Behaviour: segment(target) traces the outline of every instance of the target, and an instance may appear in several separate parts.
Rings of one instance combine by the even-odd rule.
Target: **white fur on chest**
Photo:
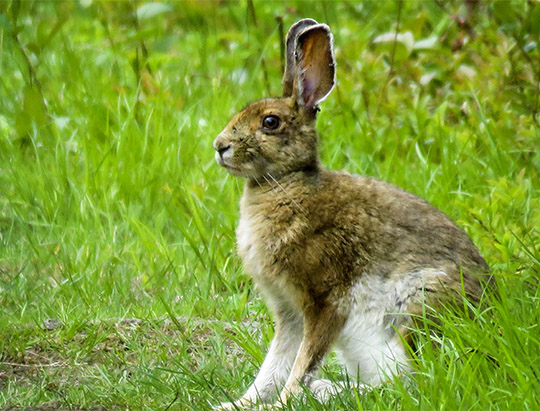
[[[252,198],[245,194],[240,203],[240,220],[236,231],[238,252],[243,261],[244,267],[249,274],[258,282],[259,278],[274,277],[281,272],[287,271],[288,267],[284,267],[276,256],[279,250],[288,249],[289,245],[304,229],[305,223],[291,217],[288,207],[280,208],[281,198],[274,193],[264,196]]]
[[[298,224],[292,223],[288,226],[289,230],[277,232],[275,225],[269,230],[273,223],[270,218],[255,206],[247,207],[242,198],[240,219],[236,232],[238,253],[242,260],[245,271],[252,277],[257,287],[264,295],[271,311],[284,311],[299,313],[300,309],[294,288],[289,281],[289,267],[279,264],[275,256],[276,251],[281,247],[287,247],[287,238],[293,238],[298,229]]]
[[[264,246],[261,242],[260,235],[261,227],[259,227],[259,219],[249,215],[242,215],[239,222],[236,232],[238,252],[243,262],[245,270],[255,278],[261,276],[264,262],[264,254],[263,250]]]

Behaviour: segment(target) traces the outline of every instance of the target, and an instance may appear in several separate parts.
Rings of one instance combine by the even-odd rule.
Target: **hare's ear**
[[[298,35],[296,42],[296,80],[293,92],[296,97],[299,104],[309,110],[315,110],[318,104],[326,98],[333,88],[335,83],[335,62],[333,48],[333,37],[328,26],[323,24],[318,24],[307,28]]]
[[[290,28],[286,38],[286,59],[284,75],[282,81],[283,97],[292,97],[296,72],[296,41],[299,34],[305,29],[310,26],[317,25],[316,21],[312,19],[304,19],[297,22]]]

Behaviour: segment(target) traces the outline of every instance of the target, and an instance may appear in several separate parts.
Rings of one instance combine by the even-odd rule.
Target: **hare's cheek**
[[[244,167],[248,162],[249,164],[251,155],[249,153],[249,148],[240,146],[236,147],[229,161],[230,164],[233,164],[238,167]]]

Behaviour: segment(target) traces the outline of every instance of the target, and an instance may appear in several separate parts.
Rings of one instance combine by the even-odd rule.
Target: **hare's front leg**
[[[220,405],[217,409],[233,409],[251,405],[259,400],[263,402],[271,400],[274,395],[279,391],[279,387],[285,380],[289,374],[293,363],[297,354],[298,348],[302,340],[303,320],[299,314],[287,311],[276,312],[275,321],[275,334],[266,357],[254,382],[240,399],[232,403],[225,403]]]
[[[316,385],[316,380],[313,379],[314,375],[328,351],[342,329],[346,318],[338,312],[337,307],[333,304],[328,304],[322,307],[313,307],[312,311],[306,314],[304,322],[304,335],[291,372],[285,386],[280,395],[280,404],[285,403],[290,395],[300,392],[301,388],[301,384],[305,384],[309,389],[311,385]]]

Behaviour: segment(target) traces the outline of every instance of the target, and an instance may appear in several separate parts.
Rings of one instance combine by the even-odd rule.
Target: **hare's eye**
[[[281,125],[281,121],[280,118],[274,115],[271,115],[263,117],[262,121],[262,125],[263,129],[268,130],[275,130]]]

